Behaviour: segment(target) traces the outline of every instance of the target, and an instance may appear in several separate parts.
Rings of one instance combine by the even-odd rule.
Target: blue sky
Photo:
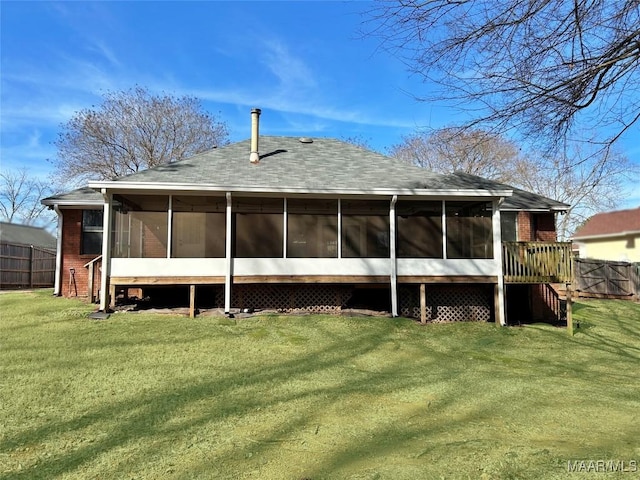
[[[371,3],[357,1],[301,2],[1,2],[1,150],[2,168],[28,167],[32,174],[46,177],[53,169],[47,160],[56,156],[52,143],[61,127],[77,111],[100,103],[103,92],[128,89],[138,84],[156,92],[194,95],[202,100],[204,108],[228,124],[231,142],[250,137],[250,108],[261,107],[261,135],[359,137],[381,152],[420,128],[439,128],[455,121],[455,109],[416,101],[411,94],[422,95],[429,87],[411,75],[399,60],[381,50],[376,39],[358,34]],[[638,139],[626,138],[621,146],[627,155],[640,165]],[[639,194],[627,206],[640,203]]]

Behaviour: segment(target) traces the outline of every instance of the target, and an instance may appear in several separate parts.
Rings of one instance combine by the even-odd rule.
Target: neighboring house
[[[573,234],[572,240],[578,251],[580,258],[633,262],[640,262],[640,206],[639,208],[599,213],[593,216]]]
[[[25,225],[4,222],[0,222],[0,288],[16,288],[49,287],[54,286],[56,238],[43,228]]]
[[[76,280],[90,291],[99,293],[101,310],[107,310],[121,291],[134,287],[149,290],[160,285],[189,292],[190,306],[204,302],[229,312],[236,308],[303,308],[313,311],[332,311],[343,307],[371,305],[388,310],[394,315],[413,315],[432,320],[494,320],[505,324],[505,279],[501,222],[509,240],[546,240],[562,254],[567,246],[555,244],[554,214],[569,206],[482,178],[458,173],[443,176],[332,138],[257,137],[259,111],[253,111],[252,139],[208,151],[177,163],[164,165],[111,181],[89,182],[89,187],[43,200],[59,213],[58,294],[62,294],[71,267],[75,270]],[[543,277],[510,275],[511,281],[541,282],[558,281],[554,272]],[[540,250],[528,248],[504,264],[521,265],[525,257]],[[86,271],[97,264],[100,278],[92,280]],[[557,269],[558,256],[553,258],[552,269]],[[501,220],[501,207],[508,213]],[[512,257],[514,250],[504,250]]]

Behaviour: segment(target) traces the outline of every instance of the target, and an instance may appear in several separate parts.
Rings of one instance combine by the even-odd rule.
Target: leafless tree
[[[596,133],[600,147],[608,148],[632,127],[637,134],[640,112],[640,0],[378,0],[377,5],[368,13],[364,34],[380,36],[383,47],[404,60],[411,71],[439,85],[434,94],[422,98],[426,100],[448,100],[447,105],[471,109],[472,119],[468,126],[490,128],[499,133],[515,128],[522,134],[562,147],[565,139],[578,140],[587,130],[590,138]]]
[[[5,170],[0,173],[0,217],[6,221],[30,225],[38,223],[42,226],[49,227],[53,221],[53,217],[40,202],[41,199],[53,193],[49,182],[29,176],[27,168],[17,170]]]
[[[557,229],[559,239],[567,239],[578,225],[595,213],[620,207],[625,198],[624,186],[629,179],[638,179],[638,170],[625,156],[614,152],[613,148],[602,150],[592,146],[590,150],[582,143],[573,144],[561,154],[550,157],[538,152],[524,151],[511,142],[485,131],[447,128],[427,134],[420,133],[406,137],[403,142],[391,148],[390,155],[439,173],[448,173],[460,171],[491,179],[566,203],[571,206],[567,213],[558,218]]]
[[[226,124],[202,110],[199,100],[190,96],[155,95],[140,86],[126,91],[106,93],[102,105],[79,111],[63,126],[56,141],[57,157],[53,162],[57,169],[57,178],[62,183],[80,185],[91,179],[96,180],[112,179],[134,173],[154,166],[177,161],[228,142],[228,130]]]
[[[438,173],[449,173],[455,171],[460,171],[490,179],[508,183],[514,182],[513,173],[520,154],[518,147],[513,143],[501,137],[479,129],[469,130],[458,128],[445,128],[427,133],[421,132],[404,137],[401,143],[390,147],[390,155]]]

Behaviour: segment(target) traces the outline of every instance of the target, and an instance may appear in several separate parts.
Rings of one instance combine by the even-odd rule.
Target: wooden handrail
[[[503,270],[505,283],[557,283],[572,282],[573,276],[571,242],[503,242]]]

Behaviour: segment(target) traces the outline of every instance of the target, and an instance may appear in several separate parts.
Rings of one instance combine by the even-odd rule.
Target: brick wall
[[[82,209],[61,209],[63,218],[62,239],[62,246],[63,256],[61,270],[61,295],[68,297],[88,297],[88,269],[83,266],[97,256],[92,254],[86,255],[81,255],[82,225]],[[95,271],[94,288],[94,294],[97,294],[99,282],[99,271],[96,267]],[[71,269],[75,270],[74,276],[71,273]]]
[[[537,213],[525,211],[520,211],[517,217],[518,241],[534,241],[555,242],[557,239],[555,227],[555,217],[554,213],[550,212]]]

